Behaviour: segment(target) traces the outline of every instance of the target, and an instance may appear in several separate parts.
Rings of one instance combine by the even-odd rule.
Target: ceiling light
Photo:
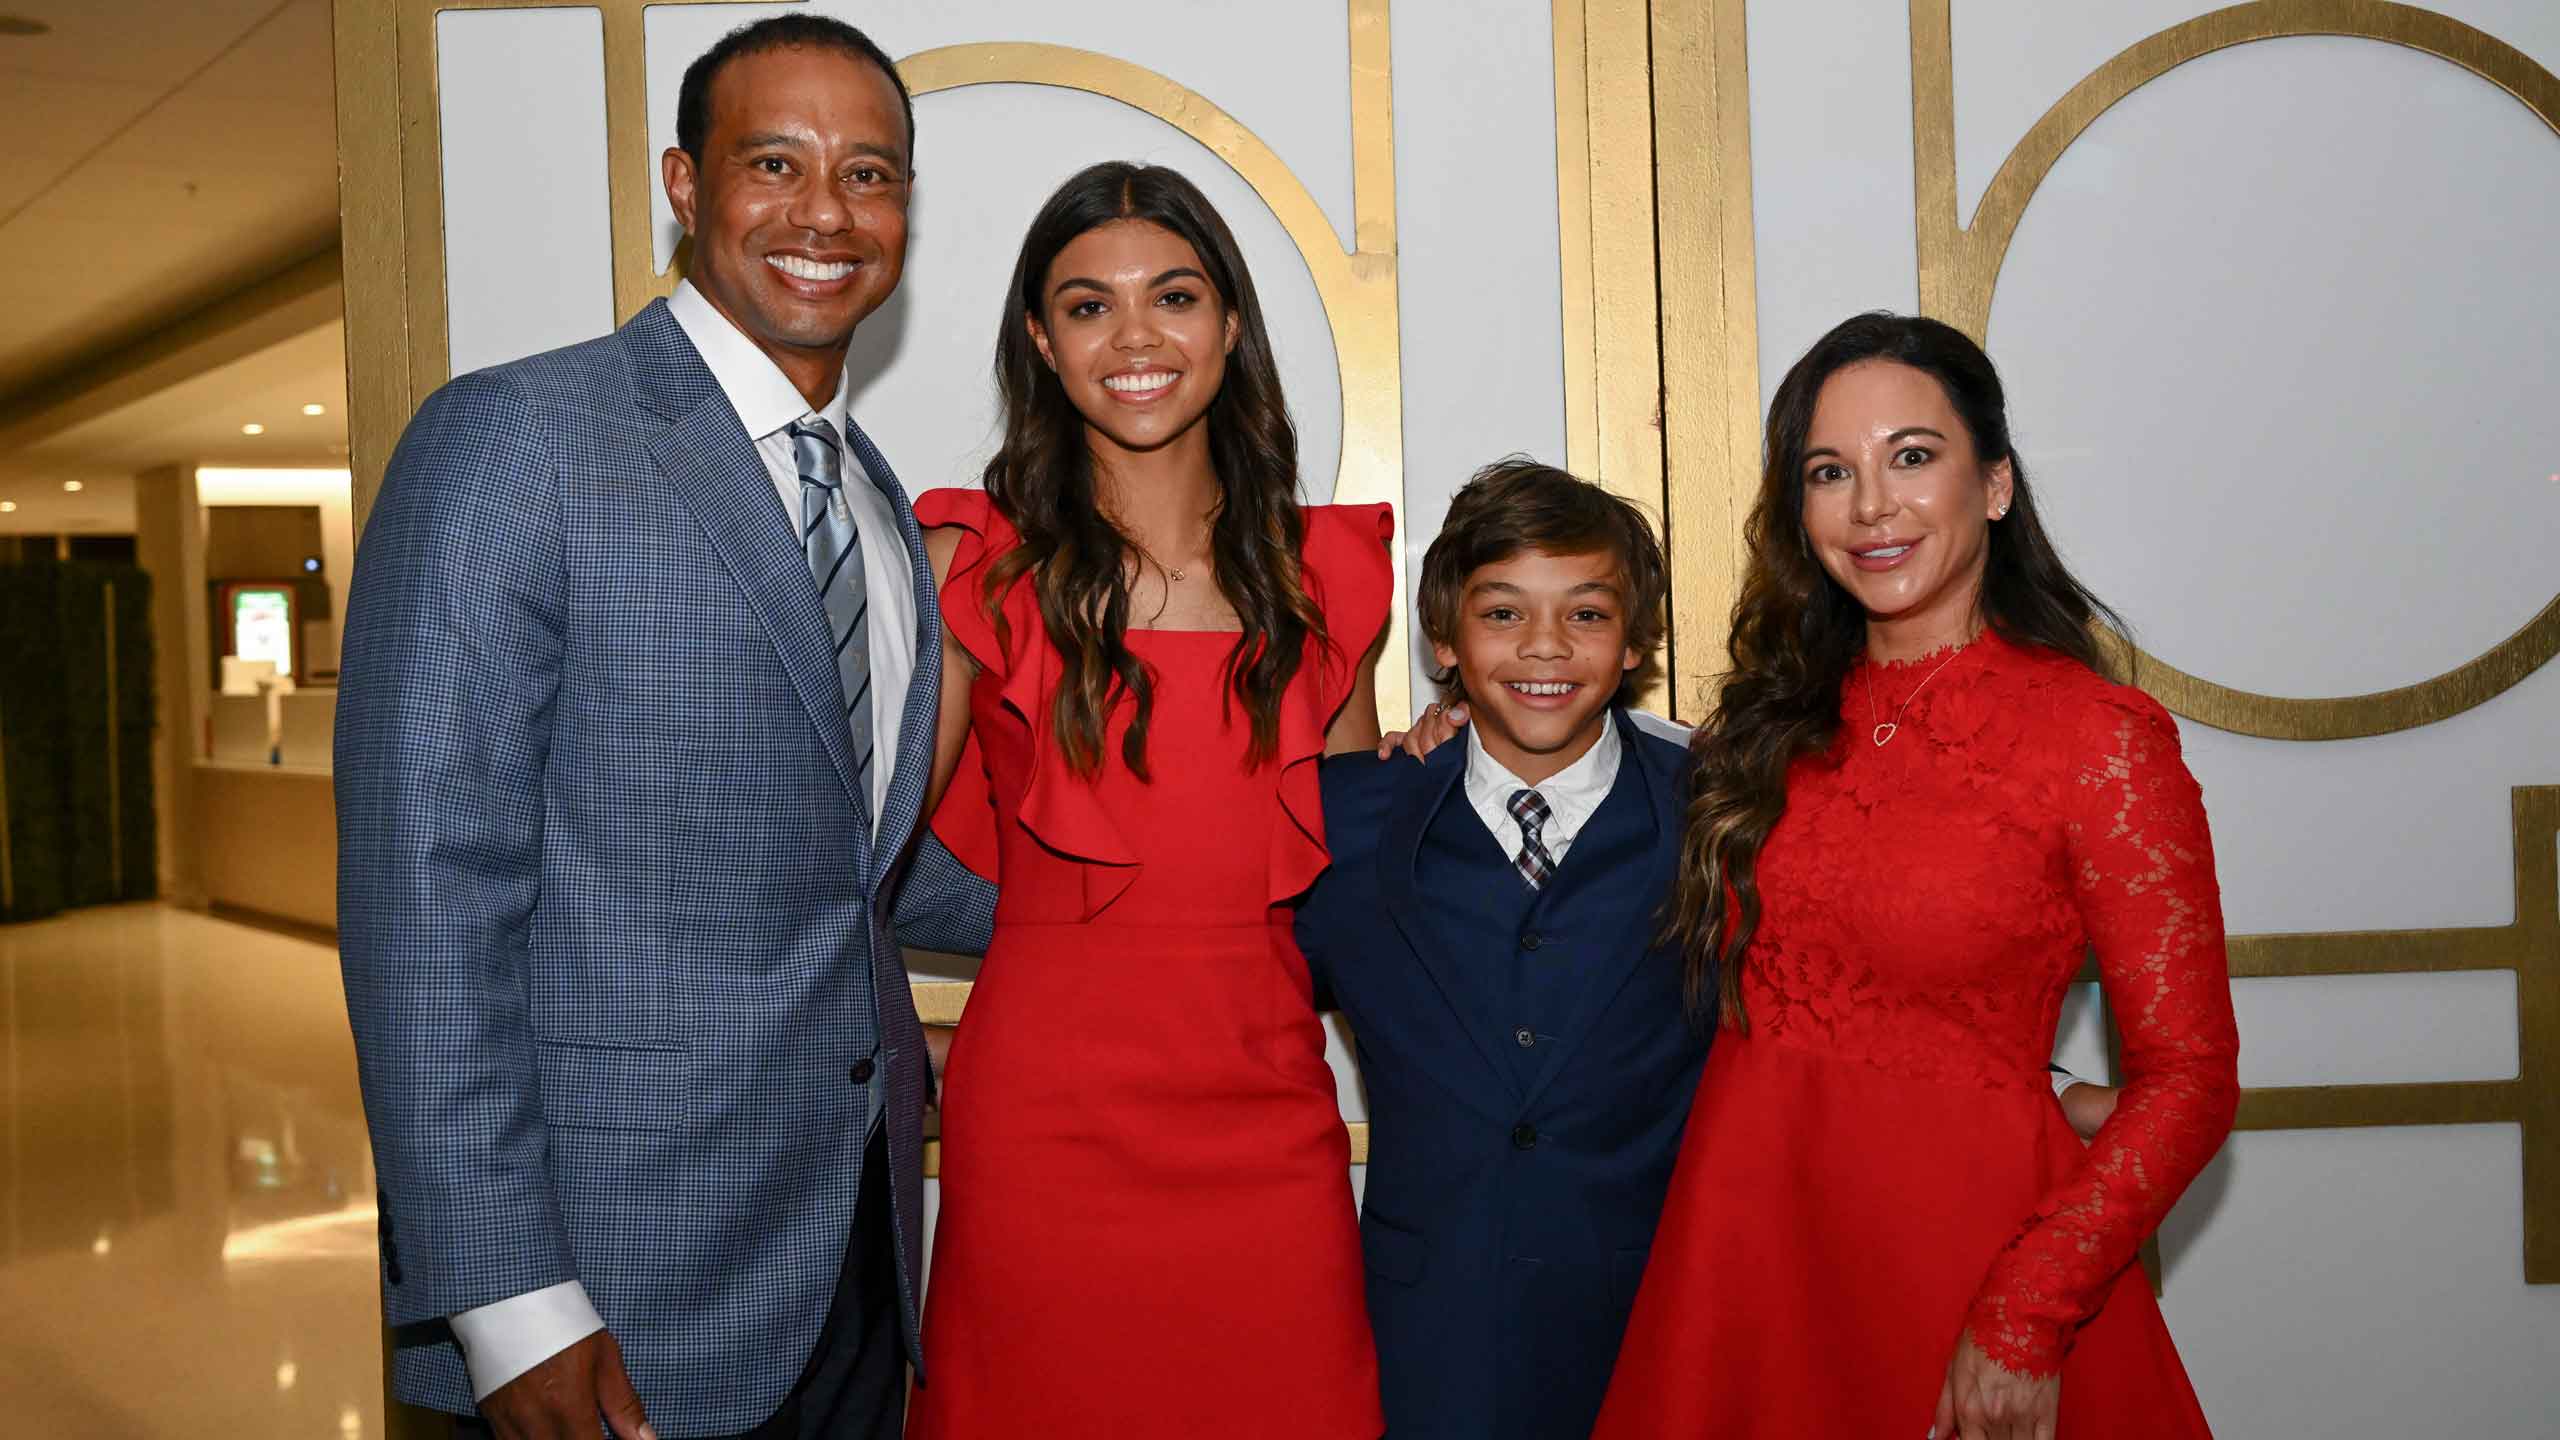
[[[266,430],[262,423],[251,422],[242,425],[241,433],[248,436],[255,436],[263,434]]]
[[[76,480],[65,480],[61,486],[66,493],[80,493],[84,488],[84,482]]]
[[[302,413],[306,416],[316,417],[327,414],[325,405],[317,403],[312,403],[302,406]]]
[[[15,501],[0,501],[0,513],[14,513],[18,508]]]
[[[32,37],[48,33],[52,27],[48,22],[18,15],[0,15],[0,36],[15,37]]]

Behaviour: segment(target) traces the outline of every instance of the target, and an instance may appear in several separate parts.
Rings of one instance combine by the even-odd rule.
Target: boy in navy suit
[[[1325,761],[1321,784],[1332,867],[1311,892],[1296,921],[1301,948],[1350,1021],[1368,1094],[1372,1141],[1362,1222],[1371,1315],[1391,1436],[1538,1439],[1587,1436],[1596,1415],[1657,1222],[1711,1031],[1684,1009],[1679,958],[1654,943],[1681,836],[1683,746],[1642,729],[1619,702],[1626,678],[1648,673],[1664,632],[1668,571],[1643,515],[1603,490],[1554,468],[1514,459],[1486,468],[1459,493],[1424,562],[1417,608],[1446,692],[1473,712],[1466,734],[1420,761],[1352,754]]]

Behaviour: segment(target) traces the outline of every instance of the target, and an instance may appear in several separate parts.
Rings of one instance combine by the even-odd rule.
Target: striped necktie
[[[1522,829],[1523,847],[1514,860],[1514,867],[1533,891],[1541,890],[1554,871],[1555,863],[1543,844],[1542,830],[1551,813],[1548,804],[1536,789],[1520,789],[1510,797],[1507,809]]]
[[[874,730],[871,711],[866,579],[857,526],[843,491],[841,451],[834,429],[824,420],[810,417],[789,426],[803,502],[800,520],[807,561],[819,589],[830,627],[856,767],[856,800],[867,826],[871,819],[869,771],[874,761]]]

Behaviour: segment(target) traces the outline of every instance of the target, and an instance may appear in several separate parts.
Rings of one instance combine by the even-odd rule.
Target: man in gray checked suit
[[[404,435],[362,539],[346,630],[337,740],[341,953],[380,1185],[382,1272],[401,1398],[463,1415],[472,1434],[645,1436],[894,1437],[915,1347],[928,1056],[891,926],[921,945],[982,950],[993,895],[919,832],[942,655],[938,606],[915,518],[889,467],[846,413],[848,341],[902,273],[913,111],[887,57],[850,26],[792,14],[733,33],[687,71],[664,182],[695,244],[689,282],[610,337],[463,377],[431,397]]]

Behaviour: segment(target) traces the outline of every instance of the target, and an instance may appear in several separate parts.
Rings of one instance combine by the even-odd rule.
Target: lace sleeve
[[[2046,1195],[1992,1264],[1967,1318],[1975,1342],[2005,1369],[2034,1375],[2056,1374],[2078,1327],[2097,1312],[2110,1286],[2227,1136],[2238,1105],[2237,1047],[2218,888],[2200,790],[2180,758],[2177,733],[2165,710],[2136,691],[2113,690],[2082,725],[2064,804],[2073,885],[2087,935],[2096,952],[2110,1011],[2122,1034],[2126,1081],[2120,1104],[2071,1173]]]

